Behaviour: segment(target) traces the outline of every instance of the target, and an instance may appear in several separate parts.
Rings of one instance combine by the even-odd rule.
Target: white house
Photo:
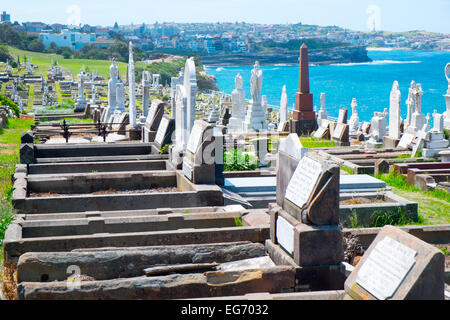
[[[53,42],[60,47],[68,47],[74,50],[80,50],[84,45],[89,44],[96,42],[96,34],[90,33],[82,33],[69,30],[65,29],[58,33],[40,33],[39,36],[46,48]]]

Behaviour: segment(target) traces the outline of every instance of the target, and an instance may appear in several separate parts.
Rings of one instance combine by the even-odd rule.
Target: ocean
[[[346,107],[351,115],[351,100],[356,97],[358,105],[357,109],[360,121],[370,121],[375,111],[382,112],[386,107],[389,112],[389,97],[393,81],[398,80],[401,93],[401,115],[404,120],[407,112],[406,101],[411,80],[422,84],[422,89],[424,93],[422,97],[422,113],[431,115],[436,108],[438,113],[442,113],[446,110],[444,96],[447,90],[448,84],[444,74],[444,69],[447,63],[450,63],[450,52],[420,51],[369,51],[368,56],[375,61],[368,63],[356,63],[325,65],[310,65],[310,89],[313,94],[313,104],[320,110],[320,93],[324,92],[326,96],[325,103],[329,116],[337,117],[340,108]],[[283,85],[286,85],[288,97],[288,105],[291,110],[295,101],[295,95],[298,90],[298,65],[270,65],[261,67],[263,74],[262,95],[266,95],[268,103],[278,109]],[[224,67],[204,66],[207,73],[216,76],[219,90],[229,94],[234,90],[234,78],[239,72],[244,80],[244,89],[246,93],[246,99],[251,99],[250,90],[250,81],[252,66],[238,66]]]

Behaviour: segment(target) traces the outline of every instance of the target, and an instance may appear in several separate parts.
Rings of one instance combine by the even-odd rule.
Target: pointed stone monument
[[[309,134],[317,129],[316,115],[313,109],[313,96],[310,92],[309,83],[308,49],[305,43],[300,47],[299,68],[299,90],[296,95],[296,101],[291,128],[290,131],[296,133],[300,136]]]

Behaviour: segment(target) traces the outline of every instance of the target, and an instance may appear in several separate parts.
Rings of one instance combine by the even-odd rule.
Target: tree
[[[28,50],[36,52],[43,52],[45,49],[45,47],[41,40],[42,39],[37,38],[35,39],[29,43],[28,48]]]
[[[5,62],[8,60],[11,62],[13,58],[12,57],[9,52],[7,47],[4,45],[0,45],[0,61]]]

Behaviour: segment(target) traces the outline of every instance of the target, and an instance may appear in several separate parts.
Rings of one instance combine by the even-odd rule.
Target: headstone
[[[183,159],[183,172],[186,178],[187,178],[192,182],[196,184],[215,184],[215,160],[214,151],[215,147],[213,126],[206,122],[201,120],[196,120],[189,139],[185,155]]]
[[[84,76],[81,72],[78,76],[78,93],[77,100],[75,104],[75,112],[84,112],[86,107],[87,103],[86,97],[84,93]],[[45,93],[44,96],[46,96]]]
[[[444,95],[446,106],[446,110],[444,113],[444,127],[450,129],[450,63],[448,63],[445,68],[444,72],[448,83],[448,88],[446,94]]]
[[[336,144],[340,146],[348,146],[350,145],[349,134],[349,126],[347,123],[347,108],[343,108],[339,110],[339,114],[338,121],[335,126],[333,130],[329,130],[332,131],[331,135],[332,139],[335,143]]]
[[[150,82],[151,84],[150,77],[150,72],[145,70],[144,69],[142,76],[142,89],[143,87],[142,96],[142,100],[143,116],[147,117],[148,113],[148,109],[150,104]]]
[[[320,109],[318,113],[317,120],[318,127],[321,127],[322,121],[328,119],[328,114],[326,110],[325,103],[325,93],[321,93],[320,96]]]
[[[163,147],[172,143],[172,135],[175,129],[175,120],[167,115],[164,115],[161,120],[157,131],[155,136],[154,143],[156,148],[160,153],[163,149]],[[167,153],[168,150],[165,150],[162,152]]]
[[[276,196],[277,198],[277,203],[282,204],[282,199],[284,199],[287,186],[291,177],[296,168],[299,161],[304,157],[308,150],[308,148],[303,147],[297,134],[295,133],[291,133],[285,138],[280,138],[279,143],[277,158],[277,192]]]
[[[349,127],[350,133],[351,135],[355,135],[358,131],[359,123],[359,118],[358,113],[356,109],[357,107],[357,103],[356,98],[353,98],[351,103],[352,113],[349,122]]]
[[[444,114],[438,114],[436,110],[434,110],[433,117],[433,128],[429,132],[428,140],[424,140],[423,157],[429,158],[438,157],[440,152],[446,150],[450,143],[445,137],[444,132]]]
[[[421,112],[421,100],[423,93],[423,91],[421,87],[421,84],[416,84],[416,86],[413,91],[413,92],[415,99],[415,110],[413,114],[412,113],[411,125],[410,127],[415,131],[421,130],[422,129],[424,124],[425,124],[425,117]]]
[[[129,43],[129,56],[128,71],[128,75],[129,83],[128,81],[129,91],[129,105],[128,109],[130,121],[130,126],[133,128],[137,128],[136,113],[135,82],[135,72],[133,52],[133,46],[131,40]]]
[[[116,92],[117,85],[119,80],[118,79],[118,68],[116,64],[115,63],[115,59],[113,59],[110,68],[110,78],[108,82],[108,111],[105,115],[104,119],[101,121],[105,122],[107,121],[111,113],[114,113],[117,107]],[[119,110],[124,111],[124,108]]]
[[[152,102],[146,118],[145,124],[142,128],[142,142],[153,142],[155,138],[156,133],[160,125],[161,120],[164,114],[164,107],[165,103],[163,101],[154,99]]]
[[[389,121],[389,137],[393,139],[400,139],[400,124],[401,122],[400,115],[401,93],[399,89],[399,85],[397,81],[394,81],[390,96],[390,100]]]
[[[288,120],[288,100],[286,90],[286,86],[284,85],[282,89],[282,93],[280,103],[280,108],[279,115],[280,113],[279,121],[280,123],[287,122]]]
[[[232,93],[232,111],[228,126],[229,132],[237,132],[242,131],[242,125],[245,114],[246,109],[245,92],[243,89],[243,80],[242,75],[238,74],[235,78],[235,88]]]
[[[443,253],[433,246],[393,226],[385,226],[381,230],[364,255],[345,282],[345,299],[366,300],[443,300],[445,286],[444,277],[445,259]]]
[[[321,265],[337,265],[343,260],[342,233],[339,227],[339,166],[323,157],[307,153],[298,163],[287,186],[285,197],[277,198],[277,204],[269,206],[270,218],[270,241],[275,244],[279,244],[299,267],[317,267]],[[279,192],[278,175],[284,172],[277,171],[277,193]]]

